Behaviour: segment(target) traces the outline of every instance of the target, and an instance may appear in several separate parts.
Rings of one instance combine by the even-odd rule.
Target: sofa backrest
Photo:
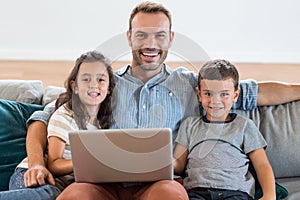
[[[44,91],[43,90],[43,86],[42,81],[38,80],[0,80],[0,99],[4,99],[14,101],[22,102],[24,103],[41,104],[42,99]]]
[[[261,132],[266,140],[268,144],[266,151],[267,154],[274,171],[274,173],[276,178],[291,177],[300,176],[300,108],[300,101],[295,101],[290,103],[274,106],[261,106],[254,110],[250,111],[235,111],[240,114],[248,117],[253,120],[258,127]]]

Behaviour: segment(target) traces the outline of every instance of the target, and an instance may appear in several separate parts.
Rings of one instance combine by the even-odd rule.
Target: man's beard
[[[147,61],[144,61],[141,57],[141,50],[133,50],[132,52],[134,63],[135,61],[136,67],[140,67],[142,69],[146,71],[150,71],[155,70],[161,66],[165,60],[167,56],[168,52],[169,51],[161,51],[159,52],[159,56],[160,56],[157,62],[151,63],[152,62],[147,63]]]

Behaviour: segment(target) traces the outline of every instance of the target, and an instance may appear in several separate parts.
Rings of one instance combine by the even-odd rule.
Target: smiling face
[[[206,111],[206,118],[211,121],[227,121],[230,119],[228,114],[232,106],[232,104],[236,102],[238,98],[239,93],[239,89],[235,90],[233,80],[230,78],[223,80],[212,80],[202,79],[200,82],[201,87],[200,90],[197,90],[199,98],[205,111]]]
[[[131,45],[133,58],[132,64],[132,68],[137,67],[145,71],[151,71],[157,73],[161,70],[161,65],[167,57],[168,50],[171,46],[173,39],[173,35],[174,33],[170,31],[170,23],[168,18],[165,14],[161,12],[155,13],[148,13],[138,12],[134,17],[131,23],[131,30],[127,32],[127,36],[130,47]]]
[[[75,94],[78,94],[80,100],[86,107],[88,111],[88,112],[92,110],[94,111],[96,109],[98,110],[101,104],[106,97],[109,92],[108,88],[109,86],[109,76],[107,70],[105,66],[102,62],[85,62],[80,65],[80,68],[77,77],[76,83],[74,89]]]

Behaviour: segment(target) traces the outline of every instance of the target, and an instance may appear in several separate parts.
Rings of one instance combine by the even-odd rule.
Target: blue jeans
[[[254,199],[247,194],[247,193],[239,191],[228,190],[222,189],[206,188],[202,188],[199,187],[195,188],[187,190],[188,195],[190,200],[252,200]]]
[[[29,188],[25,187],[24,180],[24,174],[27,170],[28,169],[21,168],[17,168],[15,172],[13,174],[10,179],[9,188],[11,190],[5,191],[1,191],[0,194],[0,200],[14,200],[18,199],[25,200],[55,200],[58,195],[60,194],[60,190],[56,187],[48,184],[34,188]]]

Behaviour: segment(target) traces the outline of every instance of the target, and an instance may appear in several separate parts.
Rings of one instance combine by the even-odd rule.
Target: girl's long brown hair
[[[60,94],[57,100],[55,105],[56,109],[60,106],[66,103],[66,107],[74,112],[75,115],[74,118],[80,129],[87,129],[86,126],[89,116],[84,105],[81,102],[78,95],[73,92],[72,84],[73,80],[77,86],[77,77],[80,67],[82,63],[99,62],[103,63],[106,67],[109,77],[109,87],[108,89],[109,93],[101,104],[100,108],[97,114],[97,119],[100,127],[105,129],[110,127],[112,122],[112,118],[111,97],[112,93],[115,86],[115,81],[113,71],[109,61],[106,57],[99,52],[95,51],[91,51],[81,55],[76,61],[75,65],[65,83],[66,92]]]

